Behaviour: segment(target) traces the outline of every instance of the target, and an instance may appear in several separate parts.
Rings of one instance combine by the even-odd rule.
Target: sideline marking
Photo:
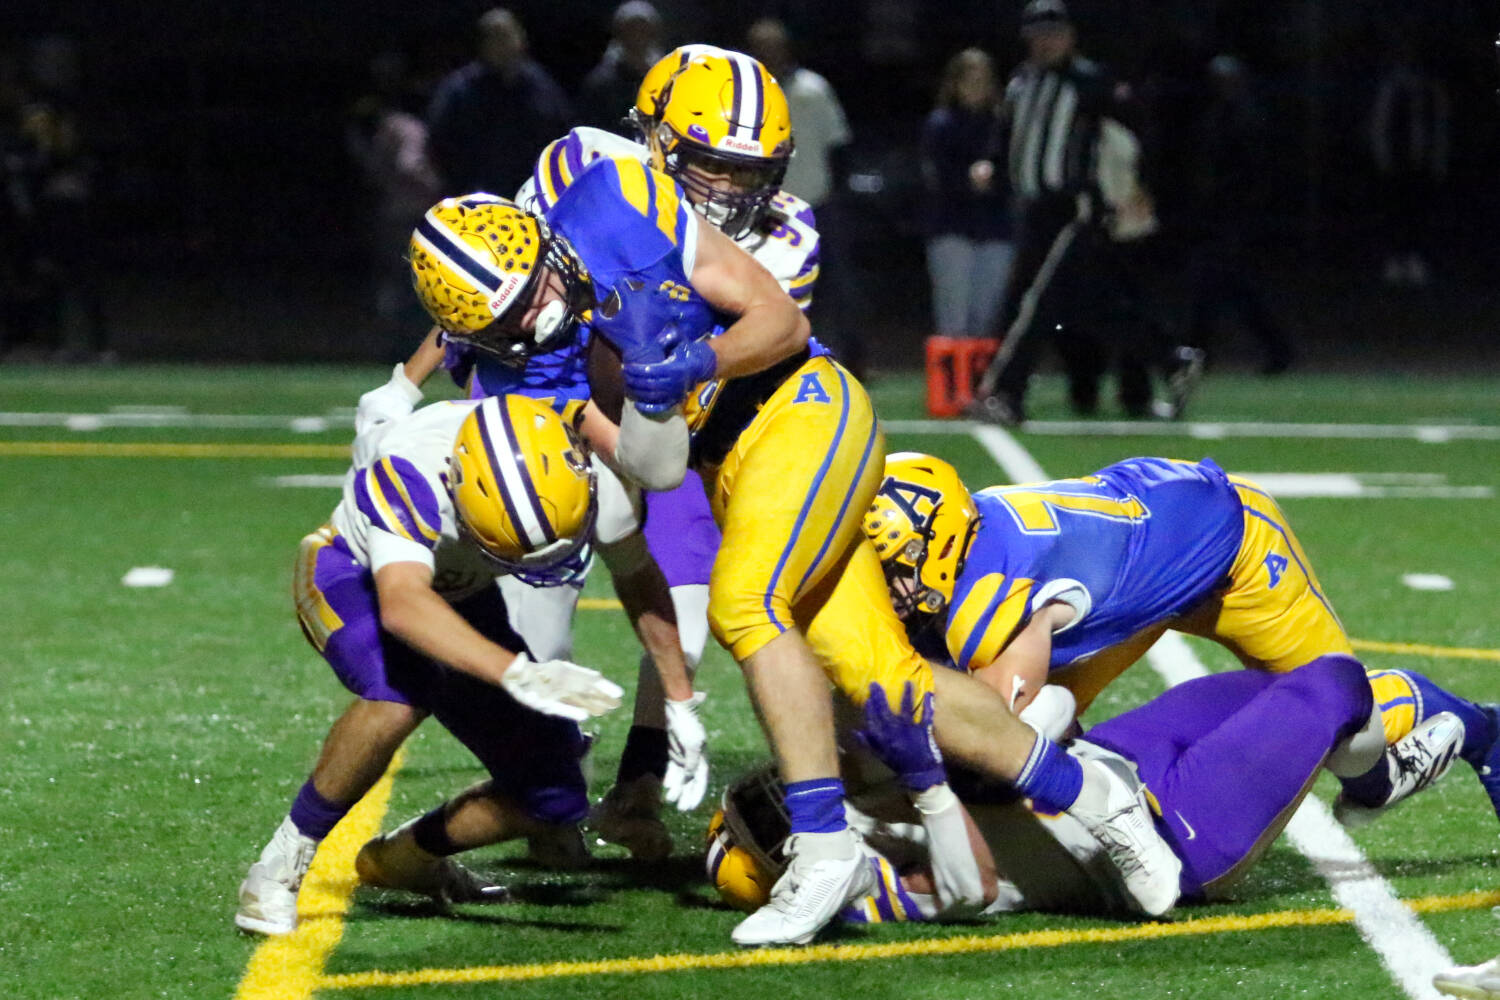
[[[327,959],[342,938],[344,922],[357,883],[353,863],[360,846],[378,833],[388,805],[394,778],[405,761],[405,750],[399,748],[384,775],[339,823],[319,847],[298,898],[299,927],[290,935],[264,938],[251,956],[233,1000],[308,1000],[319,987]]]
[[[1182,437],[1212,440],[1227,438],[1303,438],[1405,440],[1431,444],[1463,439],[1491,441],[1500,440],[1500,426],[1464,424],[1366,424],[1266,422],[1056,421],[1028,421],[1022,429],[1024,433],[1042,436],[1125,436]],[[989,426],[963,420],[915,420],[882,420],[882,427],[890,433],[975,434]]]
[[[1500,650],[1479,648],[1449,647],[1399,642],[1389,642],[1370,640],[1351,639],[1351,645],[1357,651],[1368,651],[1427,656],[1435,658],[1447,658],[1470,659],[1500,662]]]
[[[96,457],[207,458],[301,458],[349,460],[350,452],[349,445],[245,444],[131,443],[39,441],[35,442],[0,442],[0,457]]]
[[[1167,923],[1149,923],[1073,929],[1048,929],[1010,934],[972,935],[869,944],[820,945],[699,954],[683,953],[602,960],[501,965],[450,969],[433,968],[390,972],[374,971],[321,976],[316,986],[324,990],[535,980],[607,974],[645,974],[877,960],[995,952],[1085,944],[1109,944],[1289,928],[1344,925],[1353,922],[1356,916],[1345,907],[1198,918]],[[1427,913],[1478,909],[1500,903],[1500,891],[1477,891],[1458,895],[1423,897],[1405,901],[1414,911]]]
[[[1495,494],[1491,487],[1479,485],[1467,486],[1448,484],[1446,475],[1417,473],[1272,473],[1236,472],[1235,474],[1254,481],[1276,498],[1429,498],[1452,499],[1491,499]]]
[[[1407,995],[1422,1000],[1439,997],[1431,983],[1432,974],[1454,963],[1425,923],[1397,899],[1393,887],[1380,875],[1319,798],[1308,795],[1295,812],[1285,831],[1292,845],[1309,860],[1329,886],[1335,900],[1352,911],[1356,928]],[[975,426],[972,434],[1014,482],[1046,480],[1045,471],[1022,445],[1000,427]],[[1145,655],[1150,664],[1169,686],[1210,673],[1180,634],[1168,631]]]

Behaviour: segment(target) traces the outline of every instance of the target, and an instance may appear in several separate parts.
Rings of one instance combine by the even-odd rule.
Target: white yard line
[[[61,427],[77,431],[92,431],[105,428],[253,429],[287,430],[297,433],[315,433],[354,425],[352,412],[332,412],[322,415],[195,414],[176,410],[139,408],[95,413],[73,412],[0,412],[0,426],[21,427]]]
[[[1452,440],[1500,440],[1500,426],[1464,424],[1366,424],[1267,422],[1059,421],[1028,421],[1024,428],[1025,433],[1048,436],[1129,436],[1184,437],[1211,440],[1227,438],[1289,438],[1410,440],[1426,443],[1441,443]],[[984,426],[961,420],[916,420],[882,420],[885,431],[894,433],[975,434]]]
[[[1353,913],[1356,928],[1407,995],[1418,1000],[1438,1000],[1439,995],[1430,982],[1434,973],[1453,964],[1451,957],[1416,914],[1399,901],[1393,888],[1376,870],[1319,799],[1307,797],[1285,830],[1292,845],[1305,856],[1328,884],[1335,900]],[[1013,482],[1032,482],[1047,479],[1045,471],[1022,445],[1002,428],[972,424],[971,433]],[[1180,635],[1169,632],[1147,654],[1148,662],[1169,687],[1209,672]]]

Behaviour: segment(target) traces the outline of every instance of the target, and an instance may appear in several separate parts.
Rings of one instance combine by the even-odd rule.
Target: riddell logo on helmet
[[[761,149],[758,143],[748,140],[740,139],[733,136],[724,136],[717,144],[717,148],[725,149],[736,152],[757,155],[761,154]]]
[[[510,304],[524,280],[524,276],[517,274],[506,277],[497,291],[489,302],[489,308],[492,314],[498,317]]]

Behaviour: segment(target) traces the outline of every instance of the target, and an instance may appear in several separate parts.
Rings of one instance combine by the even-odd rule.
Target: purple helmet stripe
[[[494,451],[483,402],[475,411],[481,438],[486,450],[486,459],[490,469],[496,471],[498,481],[498,459]],[[520,514],[515,505],[509,491],[501,483],[499,490],[501,498],[511,522],[522,534]]]
[[[468,251],[460,247],[424,217],[417,225],[417,230],[423,237],[485,289],[492,293],[498,290],[501,283],[500,278],[471,259]]]
[[[502,399],[498,408],[504,428],[512,444],[514,461],[524,487],[527,500],[531,507],[548,543],[555,541],[557,537],[541,503],[523,453],[508,407]]]

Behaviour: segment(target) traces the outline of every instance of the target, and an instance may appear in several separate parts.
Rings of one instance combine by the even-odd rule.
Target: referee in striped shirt
[[[1016,200],[1018,244],[1001,313],[1004,344],[979,384],[970,417],[1015,427],[1025,419],[1023,397],[1044,338],[1052,337],[1063,359],[1073,409],[1084,416],[1097,411],[1100,380],[1111,354],[1117,359],[1120,403],[1128,415],[1177,417],[1201,369],[1202,353],[1166,347],[1165,334],[1143,307],[1141,246],[1157,226],[1151,204],[1137,180],[1138,142],[1125,125],[1123,103],[1114,83],[1099,65],[1077,53],[1074,27],[1062,0],[1029,0],[1022,12],[1022,32],[1030,55],[1009,82],[1005,96],[1006,130],[995,159],[1004,158]],[[1166,376],[1169,400],[1153,405],[1150,371],[1155,366]],[[1108,329],[1110,342],[1099,339]]]

